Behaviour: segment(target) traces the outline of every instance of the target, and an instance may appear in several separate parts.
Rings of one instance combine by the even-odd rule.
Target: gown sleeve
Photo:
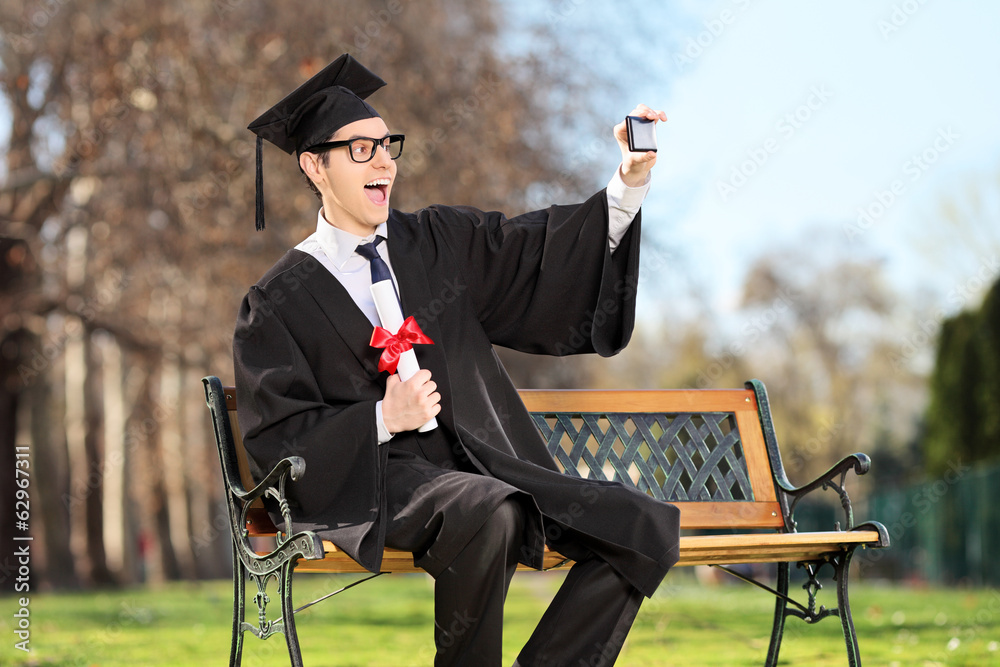
[[[527,352],[562,356],[593,351],[607,357],[617,353],[628,343],[634,324],[639,258],[640,219],[638,212],[615,253],[611,253],[608,240],[608,199],[603,189],[580,205],[554,206],[508,219],[499,212],[485,212],[463,207],[432,207],[428,222],[439,243],[446,246],[460,267],[479,319],[492,343]]]

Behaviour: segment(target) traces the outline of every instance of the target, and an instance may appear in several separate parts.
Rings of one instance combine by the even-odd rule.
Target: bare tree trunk
[[[86,449],[86,426],[84,400],[86,369],[86,352],[82,333],[80,333],[67,341],[64,355],[65,375],[65,410],[64,425],[69,464],[69,492],[66,496],[69,510],[70,547],[77,577],[85,585],[90,585],[91,564],[87,547],[87,498],[91,491],[89,479],[90,473]],[[82,328],[77,319],[70,320],[70,326],[76,324],[82,332]]]
[[[170,541],[181,577],[188,579],[195,579],[196,573],[190,535],[189,511],[185,475],[187,452],[182,438],[181,427],[183,423],[185,403],[183,381],[183,366],[176,356],[170,356],[164,360],[161,378],[161,399],[165,405],[172,405],[177,408],[163,420],[161,432],[161,449],[169,528]]]
[[[39,557],[38,570],[44,585],[59,588],[71,588],[79,586],[70,549],[69,508],[70,501],[67,451],[64,442],[61,416],[64,410],[62,398],[62,363],[52,363],[26,387],[25,394],[30,404],[30,437],[33,459],[44,463],[44,469],[35,476],[40,512],[33,513],[33,523],[40,524],[36,536]]]
[[[103,489],[103,459],[100,439],[102,417],[99,400],[100,386],[90,334],[83,319],[71,315],[67,320],[66,330],[69,335],[65,353],[66,375],[66,439],[70,463],[70,544],[80,579],[85,585],[111,583],[111,578],[106,566],[103,541],[102,493]],[[83,295],[87,289],[88,251],[89,232],[83,225],[70,228],[66,238],[66,283],[70,294]]]
[[[93,471],[88,481],[92,488],[86,499],[87,535],[88,558],[91,563],[91,576],[94,584],[103,585],[115,583],[107,567],[104,545],[103,506],[104,479],[103,408],[101,394],[101,381],[100,364],[92,338],[92,333],[88,331],[84,338],[86,368],[84,402],[86,432],[85,437],[85,449],[89,470]]]
[[[87,367],[83,325],[79,317],[68,317],[65,326],[67,337],[63,358],[65,369],[64,383],[65,403],[64,427],[69,464],[69,492],[67,496],[70,521],[70,547],[78,579],[85,585],[89,584],[91,567],[87,547],[86,510],[86,498],[89,493],[88,479],[89,475],[86,447],[86,423],[84,399]],[[69,291],[79,293],[86,278],[86,263],[87,239],[86,230],[76,226],[66,234],[66,283]]]
[[[129,497],[134,501],[136,518],[138,559],[141,580],[155,584],[165,582],[168,577],[169,563],[166,557],[170,545],[165,545],[160,525],[163,508],[162,482],[158,452],[158,413],[151,396],[154,379],[153,365],[156,361],[145,357],[142,362],[147,365],[132,392],[137,396],[128,420],[126,431],[126,448],[129,453]]]
[[[95,341],[100,348],[103,367],[104,455],[103,507],[104,549],[109,573],[120,583],[130,583],[132,578],[127,559],[128,550],[126,537],[129,533],[127,525],[125,473],[126,467],[125,428],[125,403],[123,384],[122,354],[117,342],[110,334],[104,334]]]
[[[207,432],[208,412],[205,408],[200,382],[203,354],[193,361],[194,368],[187,364],[184,376],[183,431],[187,455],[184,474],[188,484],[191,522],[192,549],[198,577],[208,579],[228,576],[229,572],[225,566],[228,561],[228,539],[225,543],[226,549],[223,553],[218,550],[220,530],[213,522],[215,500],[222,485],[221,478],[212,473],[220,468],[211,445],[214,437]]]
[[[108,583],[109,577],[104,560],[101,507],[103,472],[99,444],[100,416],[96,403],[96,382],[90,337],[84,322],[79,316],[69,316],[66,323],[67,338],[65,353],[66,412],[65,417],[66,440],[70,466],[70,545],[79,579],[86,585]],[[88,230],[81,226],[70,228],[66,238],[66,281],[70,294],[81,295],[86,289],[88,254]]]

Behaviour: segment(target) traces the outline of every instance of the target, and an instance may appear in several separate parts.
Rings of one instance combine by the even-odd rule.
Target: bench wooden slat
[[[236,449],[238,467],[241,480],[245,490],[251,490],[256,484],[250,471],[247,453],[245,449],[242,445],[243,441],[242,433],[239,426],[236,409],[228,410],[230,422],[233,432],[234,438],[240,445]],[[259,499],[254,502],[253,506],[263,510],[263,502]]]
[[[680,559],[677,566],[686,566],[733,563],[770,563],[821,559],[825,555],[843,551],[846,545],[878,545],[880,536],[877,531],[859,530],[838,532],[771,533],[732,535],[682,536],[680,540]],[[324,540],[325,559],[321,560],[300,560],[296,570],[320,573],[362,573],[366,571],[332,543]],[[388,548],[384,551],[382,571],[404,573],[419,573],[423,571],[413,565],[411,553]],[[556,566],[566,559],[559,553],[546,549],[544,564],[545,570]],[[519,565],[520,570],[531,569]]]
[[[681,511],[681,529],[710,529],[725,525],[729,527],[733,526],[732,516],[740,517],[739,527],[750,529],[780,528],[783,524],[775,518],[780,519],[780,506],[777,502],[769,503],[727,502],[678,502],[673,503]],[[276,529],[262,503],[256,502],[247,513],[247,530],[251,536],[269,537],[275,535]]]
[[[685,412],[733,412],[741,410],[748,410],[756,414],[757,406],[753,392],[748,390],[727,389],[723,390],[615,390],[610,392],[605,390],[519,390],[519,394],[529,412],[643,412],[662,413]],[[613,396],[614,404],[609,404],[609,396]]]
[[[300,560],[296,566],[296,571],[320,573],[364,573],[368,572],[330,542],[325,540],[323,544],[326,555],[323,560]],[[386,548],[383,553],[382,571],[394,573],[424,573],[424,570],[414,566],[412,553]],[[543,569],[550,569],[555,567],[566,560],[564,556],[547,549],[543,561]],[[533,571],[533,569],[522,565],[517,569]]]
[[[672,503],[681,511],[680,528],[685,529],[744,528],[752,529],[775,528],[783,528],[780,505],[777,501],[765,502],[722,501],[718,502],[698,501],[689,502],[677,501]]]
[[[855,531],[804,533],[785,533],[750,535],[714,536],[686,536],[681,538],[679,566],[737,563],[774,563],[818,560],[845,550],[848,546],[863,545],[877,546],[881,543],[878,531],[859,530]]]
[[[762,434],[758,415],[755,406],[752,411],[748,410],[738,410],[735,414],[747,467],[747,471],[753,488],[755,501],[773,502],[777,506],[777,498],[765,443]],[[775,527],[784,527],[779,508],[774,515],[776,521],[769,524]]]

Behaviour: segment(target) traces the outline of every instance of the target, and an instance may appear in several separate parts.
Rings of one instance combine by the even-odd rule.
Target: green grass
[[[30,599],[30,654],[16,649],[15,612],[19,605],[16,597],[0,597],[0,665],[74,667],[168,665],[228,665],[232,591],[228,582],[177,583],[160,589],[32,595]],[[852,599],[864,664],[911,666],[1000,664],[1000,592],[993,590],[908,589],[855,581]],[[773,602],[766,593],[742,584],[708,587],[697,585],[688,570],[672,573],[657,595],[645,603],[618,664],[652,666],[762,665],[767,648]],[[432,665],[432,581],[421,575],[394,575],[377,579],[298,615],[298,631],[308,667],[382,666],[396,667]],[[510,664],[560,582],[561,573],[518,575],[515,579],[507,603],[505,664]],[[790,618],[781,654],[782,663],[815,667],[847,665],[838,619],[832,617],[812,627]],[[282,635],[263,642],[247,635],[243,664],[248,667],[289,665]],[[295,590],[298,604],[342,585],[351,578],[301,574],[296,577]],[[820,603],[834,604],[826,589]],[[257,613],[251,601],[251,617]]]

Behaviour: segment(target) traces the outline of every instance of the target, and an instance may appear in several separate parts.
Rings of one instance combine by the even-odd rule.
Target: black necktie
[[[378,253],[376,246],[385,239],[379,235],[373,242],[357,246],[356,252],[370,261],[371,276],[373,284],[386,280],[391,280],[391,275],[388,266]]]
[[[373,285],[380,282],[392,279],[388,266],[378,253],[376,246],[385,239],[378,235],[373,242],[357,246],[356,252],[370,261],[371,279]],[[402,306],[398,290],[393,282],[391,283],[401,310]]]

